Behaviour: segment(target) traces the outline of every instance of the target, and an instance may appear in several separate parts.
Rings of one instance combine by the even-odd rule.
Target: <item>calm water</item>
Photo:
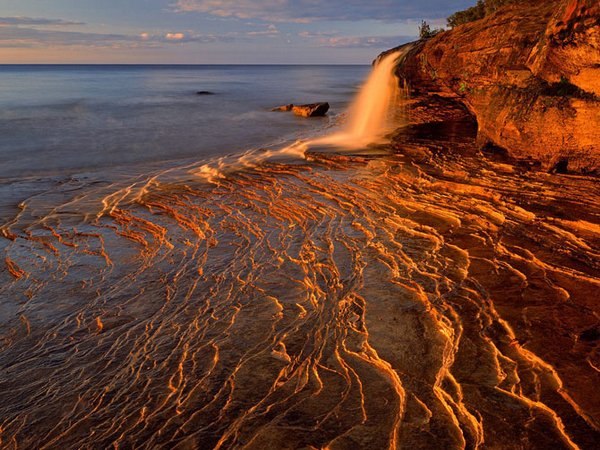
[[[201,159],[270,144],[310,133],[326,126],[342,112],[368,72],[370,66],[34,66],[0,66],[0,158],[0,178],[63,174],[77,171],[188,158]],[[326,100],[331,103],[330,119],[305,120],[292,115],[269,112],[273,106],[289,103],[306,103]],[[205,96],[195,95],[200,90],[212,91],[217,95]]]

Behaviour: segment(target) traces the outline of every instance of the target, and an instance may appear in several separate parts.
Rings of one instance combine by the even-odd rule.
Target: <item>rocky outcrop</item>
[[[296,105],[290,104],[277,107],[272,109],[272,111],[292,111],[296,115],[304,117],[316,117],[325,116],[328,111],[330,107],[329,103],[325,102],[320,102],[322,103],[317,103],[301,105]]]
[[[286,112],[291,111],[294,106],[293,104],[286,104],[288,105],[284,105],[273,108],[271,111],[278,112]]]
[[[318,103],[303,105],[297,105],[293,106],[292,111],[296,115],[304,117],[315,117],[324,116],[328,111],[330,107],[329,103],[325,102],[323,103]]]
[[[477,120],[479,144],[503,148],[514,158],[536,160],[547,170],[556,169],[591,173],[600,171],[600,4],[595,0],[532,0],[508,6],[481,20],[466,24],[406,47],[406,52],[397,69],[397,74],[408,85],[413,102],[420,104],[419,120],[423,121],[423,105],[431,104],[430,116],[440,116],[439,101],[427,101],[434,98],[444,98],[444,104],[463,104]]]

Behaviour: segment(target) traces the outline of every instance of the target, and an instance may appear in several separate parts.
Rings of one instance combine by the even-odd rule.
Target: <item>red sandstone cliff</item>
[[[444,97],[465,105],[478,121],[478,137],[482,144],[490,143],[507,150],[512,157],[538,160],[544,169],[560,167],[579,172],[600,172],[600,3],[596,0],[532,0],[506,7],[492,15],[419,42],[411,48],[398,68],[398,75],[408,83],[413,98]]]

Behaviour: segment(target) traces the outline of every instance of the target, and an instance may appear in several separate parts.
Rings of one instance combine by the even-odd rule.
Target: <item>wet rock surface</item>
[[[287,112],[291,111],[294,106],[293,104],[286,104],[288,105],[284,105],[273,108],[271,111],[278,112]]]
[[[316,103],[300,105],[289,104],[276,107],[271,109],[271,111],[278,112],[287,112],[292,111],[296,115],[303,117],[320,117],[325,116],[328,111],[330,107],[329,103],[325,102],[319,102],[321,103]]]
[[[329,103],[325,102],[320,102],[322,103],[317,103],[301,105],[293,105],[292,112],[296,115],[304,117],[318,117],[325,116],[328,111],[330,107]]]
[[[476,141],[477,128],[466,110],[446,108],[454,119],[429,123],[415,101],[414,125],[397,132],[385,156],[310,154],[303,164],[266,163],[203,183],[189,181],[194,168],[150,176],[148,182],[121,187],[69,186],[23,201],[20,213],[4,226],[0,245],[6,266],[0,270],[0,395],[1,441],[4,448],[76,448],[109,447],[293,449],[298,448],[362,449],[395,448],[593,449],[600,438],[599,367],[600,214],[594,177],[553,175],[506,163],[501,155],[481,153]],[[440,97],[436,101],[447,107],[450,100]]]
[[[325,116],[328,111],[330,107],[329,103],[325,102],[319,102],[321,103],[316,103],[300,105],[289,104],[276,107],[270,110],[276,112],[287,112],[292,111],[296,115],[303,117],[320,117]]]

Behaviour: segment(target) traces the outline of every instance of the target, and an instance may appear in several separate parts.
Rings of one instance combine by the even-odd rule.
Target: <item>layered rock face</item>
[[[482,145],[490,144],[505,149],[511,157],[536,161],[546,170],[555,169],[597,174],[600,169],[600,4],[594,0],[533,0],[509,6],[481,20],[463,25],[411,46],[398,68],[397,73],[409,86],[413,100],[422,105],[431,103],[431,115],[439,116],[439,99],[443,97],[446,103],[463,104],[478,121],[478,138]],[[436,97],[436,101],[423,101],[424,97]]]

